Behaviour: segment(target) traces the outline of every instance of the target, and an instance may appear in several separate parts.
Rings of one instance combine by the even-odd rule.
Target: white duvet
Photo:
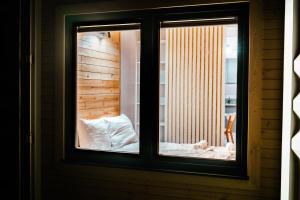
[[[159,154],[162,155],[169,156],[184,157],[201,158],[214,159],[231,160],[235,160],[235,151],[229,150],[225,147],[220,147],[210,146],[204,149],[199,148],[197,149],[193,148],[195,144],[180,144],[176,143],[160,142],[159,147]],[[139,144],[140,143],[136,142],[121,147],[121,148],[102,149],[101,147],[94,146],[90,148],[85,148],[83,149],[88,149],[101,151],[105,150],[106,151],[116,152],[127,153],[138,153],[139,151]]]
[[[130,121],[124,114],[116,117],[109,117],[92,120],[87,120],[81,119],[78,123],[78,128],[77,128],[79,139],[79,144],[78,148],[83,149],[93,150],[100,151],[106,151],[128,153],[139,153],[139,146],[138,137],[135,132]],[[205,158],[212,159],[235,160],[236,153],[235,151],[235,147],[233,144],[229,143],[224,147],[207,146],[207,142],[204,140],[200,142],[195,144],[183,144],[164,142],[159,143],[159,155],[182,157]]]

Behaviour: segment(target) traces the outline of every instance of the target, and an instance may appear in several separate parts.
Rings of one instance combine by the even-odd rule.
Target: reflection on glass
[[[160,35],[160,117],[160,133],[159,154],[167,156],[200,158],[230,160],[236,160],[236,154],[235,140],[236,130],[236,99],[237,83],[236,79],[237,75],[237,24],[225,25],[191,26],[180,27],[161,28]]]
[[[76,148],[102,151],[132,153],[139,153],[139,64],[140,44],[139,40],[140,30],[109,31],[77,32],[77,116],[76,139]]]

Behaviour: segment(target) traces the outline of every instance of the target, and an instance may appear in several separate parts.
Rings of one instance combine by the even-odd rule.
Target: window
[[[202,21],[194,21],[191,26],[185,21],[162,22],[162,27],[160,31],[160,47],[161,51],[160,58],[160,133],[159,154],[171,156],[229,160],[236,160],[235,131],[236,111],[235,106],[229,109],[226,97],[230,95],[236,97],[236,87],[231,87],[227,85],[227,79],[223,79],[225,73],[226,77],[237,77],[237,55],[236,51],[237,43],[237,25],[234,19],[232,19],[232,24],[219,22],[214,22],[213,25],[201,25]],[[235,62],[228,63],[229,60],[234,60]]]
[[[65,116],[64,143],[66,160],[97,163],[101,165],[189,173],[205,174],[243,178],[247,178],[247,108],[248,40],[248,3],[238,3],[227,5],[199,6],[150,10],[98,13],[66,16],[65,37],[65,104],[64,108]]]
[[[139,74],[140,44],[139,40],[140,36],[139,24],[118,24],[120,25],[100,26],[78,27],[77,38],[77,65],[77,74],[76,78],[77,86],[77,95],[76,114],[77,118],[76,137],[76,148],[81,149],[86,149],[98,151],[110,151],[124,153],[139,153]]]

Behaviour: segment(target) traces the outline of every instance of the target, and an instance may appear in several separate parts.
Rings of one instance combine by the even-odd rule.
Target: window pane
[[[160,133],[159,154],[168,156],[202,158],[229,160],[235,160],[236,155],[235,146],[236,102],[235,104],[236,95],[237,59],[237,24],[229,25],[220,25],[190,26],[161,28],[160,35],[160,119]],[[227,79],[231,79],[229,84]]]
[[[82,149],[87,149],[99,151],[121,152],[128,153],[139,153],[139,72],[140,44],[139,40],[140,30],[126,30],[116,31],[105,30],[86,32],[77,32],[77,118],[76,141],[76,147]]]

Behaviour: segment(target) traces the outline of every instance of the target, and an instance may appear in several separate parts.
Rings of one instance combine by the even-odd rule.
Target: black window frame
[[[248,84],[249,16],[249,3],[231,3],[223,4],[152,9],[129,11],[122,11],[87,14],[69,15],[65,16],[65,39],[64,94],[64,129],[63,133],[64,141],[64,161],[81,164],[94,164],[102,166],[129,168],[148,170],[183,173],[216,176],[243,179],[248,179],[247,172],[248,100]],[[216,19],[228,18],[234,17],[238,26],[238,51],[237,92],[237,117],[236,160],[234,161],[194,158],[176,157],[163,156],[158,154],[159,132],[159,74],[160,70],[159,59],[160,28],[161,22],[173,20]],[[139,154],[120,153],[77,149],[75,145],[76,117],[76,86],[77,28],[80,26],[89,26],[111,24],[126,24],[128,23],[139,23],[141,36],[140,73],[140,147]]]

